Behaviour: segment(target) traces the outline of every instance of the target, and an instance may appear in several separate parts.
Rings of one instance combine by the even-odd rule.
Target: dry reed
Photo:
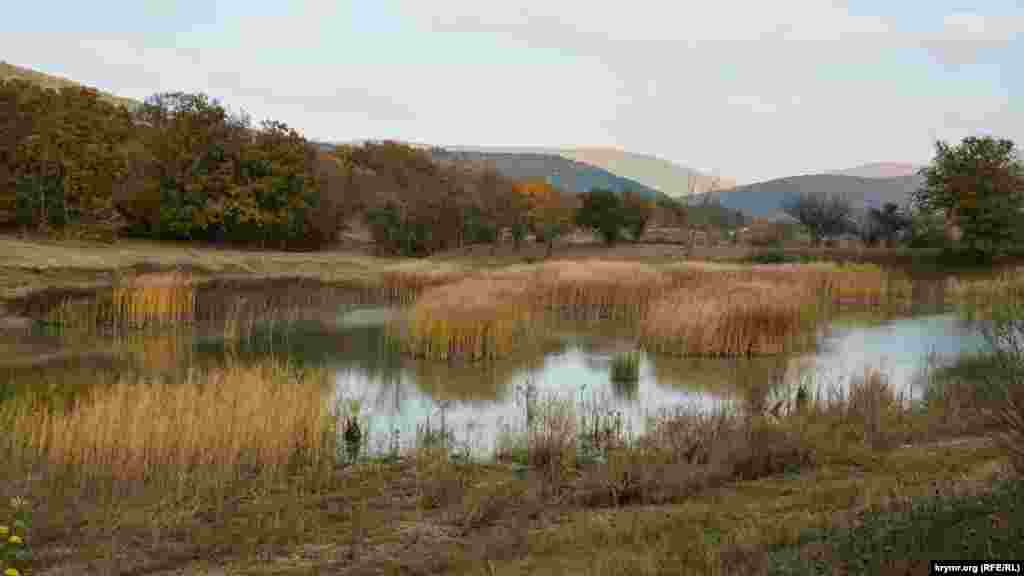
[[[416,356],[438,359],[460,358],[474,360],[499,357],[511,353],[524,337],[533,317],[528,300],[528,287],[525,281],[517,279],[493,279],[484,277],[467,279],[431,290],[420,297],[410,311],[404,344],[407,351]]]
[[[875,266],[787,265],[707,268],[691,266],[659,268],[642,263],[592,260],[551,262],[543,265],[493,271],[444,285],[446,274],[415,280],[424,291],[410,311],[407,350],[417,355],[441,360],[456,357],[474,359],[502,357],[512,352],[520,339],[524,325],[548,311],[568,312],[573,316],[613,318],[639,323],[643,342],[652,350],[680,355],[742,356],[786,353],[793,345],[803,345],[812,320],[823,317],[834,302],[876,305],[903,298],[911,292],[907,277]],[[442,285],[429,288],[435,282]]]
[[[594,260],[557,262],[544,265],[539,269],[536,283],[532,285],[533,295],[539,306],[578,313],[595,311],[604,316],[632,318],[641,316],[651,301],[672,289],[672,277],[651,266],[638,263]]]
[[[792,349],[800,335],[806,332],[809,319],[806,303],[810,298],[807,293],[798,289],[764,283],[742,282],[738,283],[725,282],[702,287],[696,290],[680,289],[654,303],[641,325],[641,339],[645,346],[658,352],[687,356],[746,356],[784,353]]]
[[[859,450],[865,451],[890,449],[911,439],[916,432],[914,428],[916,414],[908,398],[894,390],[887,376],[876,369],[868,367],[859,375],[850,378],[845,387],[835,386],[819,386],[803,407],[797,407],[798,424],[802,429],[805,436],[812,439],[823,456],[827,453],[843,458],[851,456]]]
[[[1011,299],[1024,300],[1024,269],[1020,268],[1002,272],[994,278],[968,279],[953,277],[947,281],[947,291],[955,300],[980,306],[984,308],[993,303]]]
[[[423,293],[430,289],[454,283],[467,277],[466,273],[448,268],[432,269],[403,269],[386,271],[381,274],[380,287],[385,298],[392,302],[404,305],[410,304]]]
[[[130,381],[123,379],[95,389],[68,409],[51,409],[28,400],[9,411],[10,437],[18,447],[9,451],[10,457],[26,467],[43,466],[49,479],[82,486],[109,481],[114,486],[171,485],[187,477],[199,482],[232,480],[256,474],[269,479],[285,471],[301,457],[304,464],[323,464],[333,461],[334,418],[324,394],[325,373],[313,371],[298,374],[280,365],[267,365],[194,371],[183,381],[151,380]]]

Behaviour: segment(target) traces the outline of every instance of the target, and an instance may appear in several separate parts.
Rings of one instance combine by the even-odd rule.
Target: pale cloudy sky
[[[283,120],[312,138],[331,141],[389,138],[446,145],[529,146],[613,146],[736,177],[741,183],[881,161],[927,162],[936,138],[953,140],[982,131],[1024,142],[1024,4],[1019,0],[954,2],[950,0],[841,2],[818,1],[548,0],[529,2],[478,0],[390,0],[283,2],[181,0],[64,2],[14,1],[4,8],[0,26],[0,60],[71,78],[128,97],[142,98],[157,91],[202,91],[256,117]]]

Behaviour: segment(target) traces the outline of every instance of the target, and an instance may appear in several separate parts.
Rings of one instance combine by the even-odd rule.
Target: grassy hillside
[[[27,81],[45,88],[57,90],[66,87],[73,87],[84,86],[83,84],[64,78],[47,74],[0,61],[0,80],[17,79]],[[135,100],[101,92],[101,98],[112,104],[125,106],[130,109],[138,106],[139,102]]]
[[[839,195],[851,201],[855,207],[880,206],[888,201],[903,205],[909,201],[910,193],[921,184],[920,176],[907,176],[896,178],[868,178],[840,175],[816,174],[783,178],[742,186],[716,193],[714,197],[724,207],[741,211],[749,216],[770,217],[778,215],[785,200],[801,194],[818,194]],[[705,196],[701,195],[692,198],[690,203],[699,203]]]

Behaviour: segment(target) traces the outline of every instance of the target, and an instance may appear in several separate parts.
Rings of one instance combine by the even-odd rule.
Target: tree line
[[[366,222],[380,252],[421,256],[474,243],[502,241],[508,235],[517,246],[528,234],[549,245],[578,225],[592,226],[613,243],[621,234],[609,232],[609,221],[638,237],[655,210],[671,213],[631,193],[621,199],[608,191],[594,190],[594,197],[615,196],[614,213],[595,225],[588,203],[544,181],[511,181],[489,166],[436,162],[428,151],[395,142],[370,142],[357,146],[326,147],[311,142],[282,122],[268,120],[255,124],[246,113],[232,113],[206,94],[157,93],[132,109],[110,103],[91,87],[65,87],[56,91],[17,79],[0,81],[0,223],[30,231],[104,238],[122,236],[232,243],[294,249],[317,249],[331,242],[353,216]]]

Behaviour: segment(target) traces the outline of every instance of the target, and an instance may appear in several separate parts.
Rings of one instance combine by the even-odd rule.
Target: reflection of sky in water
[[[927,366],[930,355],[940,362],[949,360],[964,352],[975,352],[982,348],[984,341],[979,332],[967,328],[953,314],[925,317],[896,319],[877,326],[845,327],[835,329],[822,343],[819,353],[812,359],[805,359],[800,363],[807,365],[817,385],[832,386],[843,385],[851,375],[862,375],[866,368],[874,368],[887,375],[891,384],[898,392],[915,397],[921,392],[913,387],[914,380]]]
[[[525,423],[525,411],[520,390],[528,382],[532,384],[540,401],[553,398],[572,401],[579,411],[585,405],[620,411],[628,431],[642,432],[647,416],[654,416],[659,409],[683,405],[692,405],[706,409],[722,403],[722,399],[709,394],[678,387],[662,387],[652,376],[650,363],[645,359],[640,365],[640,380],[627,392],[617,391],[609,379],[610,355],[571,349],[548,357],[539,369],[524,369],[515,374],[505,396],[491,400],[436,402],[415,385],[414,375],[406,369],[391,377],[369,380],[358,370],[340,370],[335,377],[341,397],[360,400],[363,414],[369,415],[370,449],[381,449],[390,445],[392,432],[397,429],[402,445],[408,445],[415,437],[417,426],[430,422],[432,427],[440,427],[443,414],[445,428],[452,431],[458,444],[468,443],[476,451],[489,451],[503,426],[521,431]]]
[[[683,404],[708,409],[727,401],[736,389],[724,384],[771,380],[773,362],[747,362],[719,359],[667,359],[644,357],[640,367],[640,380],[625,392],[608,381],[612,352],[573,345],[563,351],[546,357],[542,365],[511,372],[508,385],[496,391],[496,397],[464,401],[435,402],[416,382],[415,372],[407,367],[388,374],[370,375],[358,368],[340,368],[336,374],[337,390],[342,397],[360,400],[363,414],[368,417],[370,449],[383,450],[390,445],[393,431],[397,429],[402,446],[408,446],[415,438],[417,426],[429,422],[435,429],[443,423],[454,435],[458,445],[468,444],[474,451],[490,451],[503,425],[522,430],[526,415],[517,389],[529,382],[536,386],[539,398],[554,396],[572,399],[578,408],[585,402],[621,412],[628,429],[635,433],[643,432],[647,417]],[[926,366],[930,355],[949,359],[960,352],[977,350],[983,342],[980,336],[962,326],[952,315],[893,320],[877,326],[839,326],[823,339],[819,354],[789,361],[784,371],[790,384],[810,375],[815,386],[840,387],[869,368],[880,369],[899,392],[910,393],[913,380]]]

